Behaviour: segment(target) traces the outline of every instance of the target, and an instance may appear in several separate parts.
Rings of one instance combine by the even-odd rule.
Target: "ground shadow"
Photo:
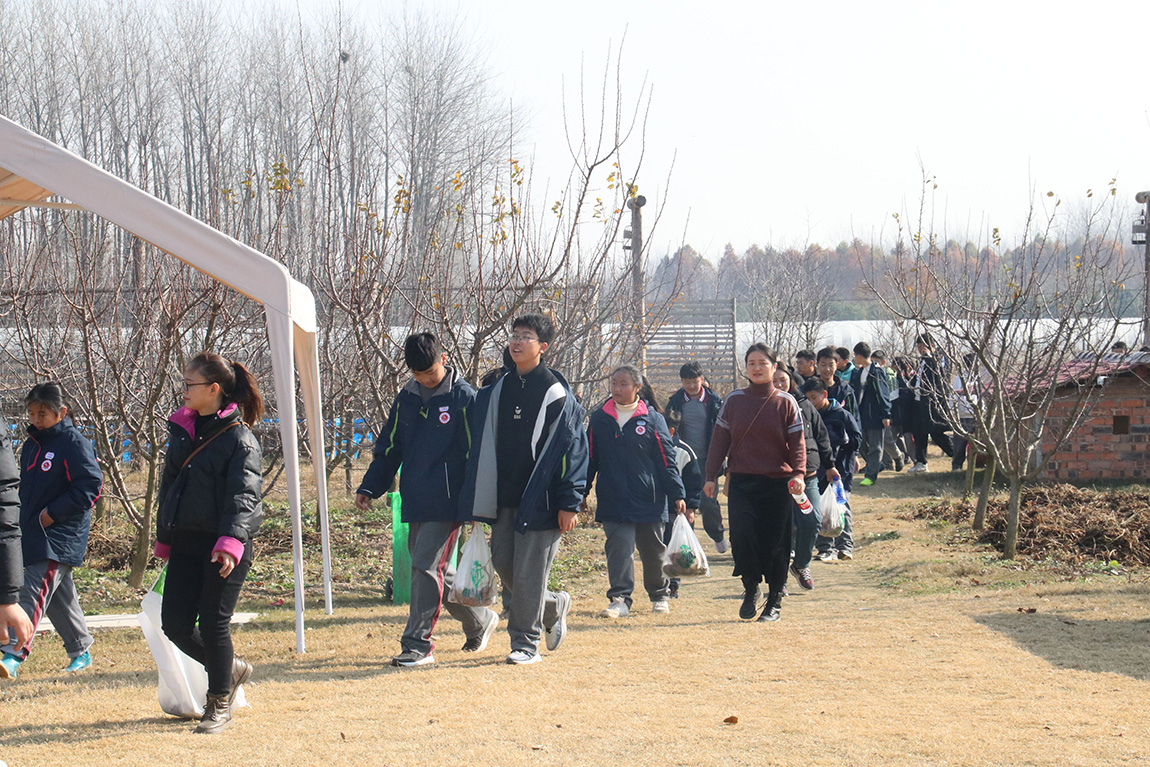
[[[111,736],[124,735],[140,726],[147,726],[151,732],[162,732],[174,727],[189,728],[192,724],[187,720],[165,716],[158,716],[118,721],[55,722],[38,725],[27,725],[15,727],[0,727],[0,741],[6,748],[34,744],[63,741],[69,743],[77,743],[104,739]]]
[[[1060,668],[1102,673],[1114,673],[1142,680],[1150,679],[1150,656],[1144,651],[1150,640],[1150,620],[1114,620],[1082,619],[1073,611],[1034,614],[1015,612],[992,613],[972,616],[976,622],[1010,638],[1020,647]]]

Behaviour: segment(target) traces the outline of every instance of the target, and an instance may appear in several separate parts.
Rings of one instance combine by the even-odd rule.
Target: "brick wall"
[[[1139,377],[1129,374],[1112,377],[1078,429],[1052,458],[1043,477],[1055,480],[1129,479],[1150,479],[1150,385]],[[1047,416],[1047,421],[1058,421],[1070,408],[1070,402],[1055,401]],[[1115,416],[1129,417],[1129,434],[1115,434]],[[1047,454],[1050,448],[1048,444],[1043,444],[1043,455]]]

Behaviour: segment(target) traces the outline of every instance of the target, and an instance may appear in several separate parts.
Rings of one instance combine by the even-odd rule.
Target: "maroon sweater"
[[[806,453],[801,414],[797,401],[789,394],[777,389],[771,383],[752,384],[744,389],[733,391],[724,402],[715,426],[706,462],[706,481],[715,481],[726,457],[730,473],[762,475],[777,478],[803,478],[806,470]]]

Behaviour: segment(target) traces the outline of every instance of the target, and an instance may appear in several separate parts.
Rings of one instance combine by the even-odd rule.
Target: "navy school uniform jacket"
[[[870,363],[865,389],[861,381],[862,368],[851,368],[850,385],[858,403],[856,412],[860,427],[867,429],[883,429],[882,421],[891,417],[891,411],[889,397],[889,379],[885,370],[872,363]]]
[[[834,465],[834,454],[828,430],[823,420],[809,400],[800,394],[797,399],[802,417],[804,430],[804,438],[807,456],[806,462],[808,478],[818,472],[820,476],[824,476],[827,469]]]
[[[467,517],[460,511],[459,498],[465,475],[467,457],[471,442],[468,420],[468,411],[476,396],[475,390],[452,369],[448,367],[446,377],[426,404],[422,400],[419,383],[411,379],[398,393],[392,405],[386,425],[376,440],[371,463],[357,492],[372,498],[380,497],[388,491],[396,474],[400,470],[401,517],[403,522],[460,521]]]
[[[676,460],[675,450],[663,416],[648,409],[645,403],[640,400],[633,416],[619,427],[614,399],[608,399],[603,406],[591,414],[588,427],[589,455],[588,486],[596,479],[596,521],[638,524],[666,523],[668,501],[684,500],[685,495]]]
[[[854,469],[854,460],[861,443],[861,432],[856,419],[836,401],[830,400],[830,405],[818,412],[829,434],[831,447],[834,454],[834,464],[841,476],[845,489],[849,492],[852,488]],[[821,465],[818,472],[820,492],[825,489],[827,483],[825,470]]]
[[[103,478],[92,443],[81,434],[70,418],[66,417],[61,422],[45,430],[28,426],[28,437],[22,446],[20,463],[21,477],[19,493],[21,508],[22,550],[25,565],[50,559],[74,567],[81,566],[86,551],[92,510],[101,493]],[[39,517],[44,509],[55,522],[46,528],[42,527]]]
[[[536,461],[517,510],[515,528],[517,532],[558,529],[558,511],[577,512],[585,492],[588,462],[587,436],[583,425],[584,411],[561,374],[551,369],[557,381],[547,392],[538,413],[540,440],[531,446]],[[472,439],[472,447],[468,458],[464,482],[460,492],[460,512],[464,519],[492,522],[498,516],[498,471],[496,443],[499,415],[499,396],[506,379],[505,375],[491,385],[480,389],[468,414],[468,423]],[[563,403],[561,411],[544,438],[541,433],[548,406],[561,399]]]

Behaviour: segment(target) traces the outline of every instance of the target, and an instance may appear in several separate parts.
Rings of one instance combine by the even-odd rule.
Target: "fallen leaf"
[[[737,716],[733,715],[724,719],[723,722],[729,724],[737,724],[739,720]]]
[[[533,750],[540,751],[545,749],[545,745],[533,745],[532,748]]]
[[[439,720],[434,718],[430,719],[428,721],[429,724],[433,724],[438,723]]]
[[[346,740],[346,735],[342,732],[340,732],[341,741],[342,740]]]

